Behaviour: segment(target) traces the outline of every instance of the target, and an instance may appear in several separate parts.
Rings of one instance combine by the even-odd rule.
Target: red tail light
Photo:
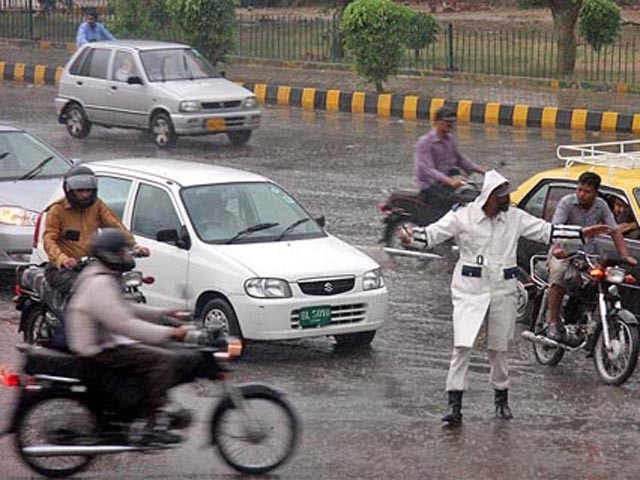
[[[145,278],[144,276],[142,280],[144,284],[148,284],[149,285],[154,283],[155,281],[155,277],[151,276],[146,276]]]
[[[14,372],[10,372],[6,367],[0,367],[0,382],[7,387],[19,387],[21,383],[20,382],[20,375]]]
[[[634,284],[636,283],[636,279],[633,275],[629,274],[627,274],[624,279],[624,282],[628,284]]]
[[[37,217],[35,224],[32,246],[35,250],[38,246],[39,234],[42,220],[43,216],[43,212],[41,212]]]

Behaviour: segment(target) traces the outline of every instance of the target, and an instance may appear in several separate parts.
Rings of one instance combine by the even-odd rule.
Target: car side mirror
[[[220,77],[225,78],[226,78],[226,71],[220,71],[219,73]]]
[[[317,224],[322,228],[324,228],[326,224],[326,220],[324,215],[320,215],[322,216],[317,217],[314,219]]]
[[[130,85],[139,84],[137,85],[142,85],[143,83],[142,79],[138,76],[131,76],[127,78],[127,83]]]
[[[166,229],[156,232],[156,240],[160,242],[174,245],[180,249],[189,250],[191,246],[191,240],[187,230],[183,224],[179,232],[175,229]]]

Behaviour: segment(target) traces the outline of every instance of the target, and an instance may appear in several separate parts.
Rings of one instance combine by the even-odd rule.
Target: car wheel
[[[73,104],[67,109],[66,116],[66,127],[68,132],[72,137],[80,139],[87,137],[91,130],[91,125],[82,107],[77,104]]]
[[[151,121],[150,129],[153,142],[160,148],[170,148],[176,145],[177,137],[171,119],[166,113],[161,112],[154,115]]]
[[[240,130],[236,131],[230,131],[226,133],[229,139],[234,146],[242,146],[246,144],[249,140],[252,134],[252,130]]]
[[[373,340],[376,334],[375,330],[371,331],[337,335],[334,336],[336,342],[336,346],[341,349],[356,349],[365,347],[369,345]]]
[[[228,302],[220,298],[215,298],[206,302],[202,310],[202,322],[204,327],[221,327],[226,334],[232,336],[241,337],[241,331],[234,311]]]

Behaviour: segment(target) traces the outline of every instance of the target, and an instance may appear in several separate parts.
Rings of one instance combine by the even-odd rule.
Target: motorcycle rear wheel
[[[49,477],[65,477],[73,475],[87,468],[95,456],[36,456],[29,453],[27,449],[47,445],[86,445],[94,443],[98,429],[98,422],[96,416],[82,398],[69,394],[49,394],[34,400],[28,407],[18,422],[14,439],[18,455],[31,469],[40,474]]]
[[[51,339],[52,327],[47,320],[45,310],[42,306],[38,305],[31,307],[28,311],[24,313],[25,317],[23,336],[24,342],[35,345],[42,345],[47,343]]]
[[[618,318],[610,320],[609,331],[610,335],[612,351],[607,353],[604,342],[604,338],[602,330],[599,335],[594,350],[593,360],[598,375],[605,384],[618,386],[624,383],[632,374],[637,364],[639,343],[639,336],[637,326],[628,324]]]
[[[532,311],[531,318],[531,325],[530,329],[535,335],[546,334],[546,330],[548,325],[548,319],[549,311],[548,302],[543,301],[544,295],[539,295],[535,300]],[[550,366],[556,366],[563,358],[565,351],[563,348],[556,348],[546,346],[533,342],[532,347],[536,359],[540,364]],[[540,308],[542,311],[540,315]]]
[[[280,466],[289,459],[294,452],[299,437],[300,425],[298,418],[289,402],[280,395],[266,391],[256,391],[254,392],[243,392],[244,412],[236,407],[228,395],[222,398],[215,410],[211,424],[212,437],[223,460],[230,466],[241,473],[254,475],[267,473]]]

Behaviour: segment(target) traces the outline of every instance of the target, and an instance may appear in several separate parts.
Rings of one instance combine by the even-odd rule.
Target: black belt
[[[465,277],[478,278],[482,278],[482,267],[480,266],[463,265],[462,268],[461,275]],[[518,277],[518,267],[511,267],[503,269],[504,280],[514,279]]]

